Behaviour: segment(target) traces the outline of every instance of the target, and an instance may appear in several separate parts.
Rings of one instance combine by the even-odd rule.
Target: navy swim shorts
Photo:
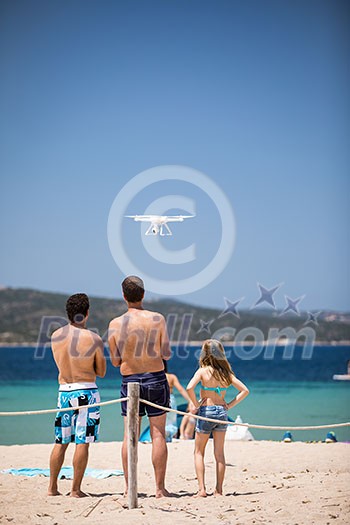
[[[127,397],[127,386],[129,382],[136,382],[140,384],[140,398],[154,403],[164,407],[170,407],[170,391],[168,382],[164,370],[161,371],[123,376],[121,388],[121,397]],[[142,417],[147,413],[148,417],[154,417],[166,413],[166,411],[145,404],[140,401],[139,408],[139,416]],[[127,401],[121,402],[122,408],[122,416],[127,416]]]

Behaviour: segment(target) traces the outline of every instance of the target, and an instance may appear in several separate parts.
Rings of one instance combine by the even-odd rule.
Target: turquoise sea
[[[245,422],[260,424],[289,426],[316,425],[350,421],[350,382],[339,382],[331,380],[334,373],[345,373],[347,360],[350,360],[350,347],[330,347],[315,347],[310,359],[302,359],[302,348],[296,348],[293,356],[286,359],[282,348],[277,348],[273,359],[266,359],[263,352],[252,359],[242,359],[242,354],[238,357],[231,348],[230,360],[237,376],[248,385],[251,392],[247,399],[229,413],[233,419],[239,413]],[[0,348],[0,411],[16,411],[55,408],[57,397],[57,371],[49,349],[35,358],[34,348]],[[4,445],[34,443],[52,443],[54,414],[36,416],[0,417],[0,444]],[[174,349],[175,356],[170,361],[170,370],[178,375],[181,383],[185,386],[196,368],[198,346],[185,350]],[[119,404],[101,408],[101,441],[113,441],[122,439],[122,421]],[[106,378],[98,380],[102,401],[119,398],[120,373],[109,364]],[[324,440],[327,430],[293,431],[294,439],[303,441]],[[252,430],[255,439],[280,440],[284,432],[278,431]],[[339,441],[350,441],[350,427],[334,429]],[[227,400],[235,395],[234,389],[228,391]],[[183,403],[182,397],[175,392],[178,404]]]

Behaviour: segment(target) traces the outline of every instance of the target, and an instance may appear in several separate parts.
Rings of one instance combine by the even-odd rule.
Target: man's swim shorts
[[[89,408],[90,405],[100,402],[100,396],[97,387],[85,389],[80,388],[67,390],[68,387],[74,387],[74,385],[61,385],[58,397],[58,409],[82,406],[86,408],[64,412],[58,410],[55,421],[55,442],[58,444],[66,444],[72,442],[78,444],[82,444],[96,442],[99,436],[100,418],[100,407],[95,407]]]
[[[168,382],[164,370],[161,371],[146,373],[135,374],[124,376],[123,375],[121,389],[121,397],[127,397],[127,384],[130,382],[136,382],[140,384],[140,398],[152,402],[161,406],[162,407],[170,407],[170,391]],[[147,413],[148,417],[158,416],[167,412],[162,409],[159,409],[140,402],[139,407],[139,417],[143,416]],[[121,402],[122,408],[122,416],[127,416],[127,401]]]

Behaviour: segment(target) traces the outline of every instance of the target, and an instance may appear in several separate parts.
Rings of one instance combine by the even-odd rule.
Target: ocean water
[[[249,352],[244,353],[228,348],[231,364],[238,378],[247,384],[251,392],[247,399],[229,412],[233,419],[238,413],[245,422],[260,424],[289,426],[316,425],[350,421],[350,382],[332,381],[332,375],[345,373],[347,362],[350,358],[350,347],[314,347],[312,355],[309,359],[303,359],[302,347],[297,347],[292,355],[287,360],[283,347],[277,348],[272,359],[267,359],[264,350],[252,359],[247,359]],[[50,351],[40,352],[39,359],[35,358],[33,348],[0,348],[0,411],[16,411],[55,408],[57,399],[57,370]],[[54,433],[54,414],[35,416],[0,417],[0,444],[52,443]],[[198,346],[186,349],[173,349],[174,356],[169,363],[169,371],[177,374],[184,387],[197,368]],[[101,441],[122,440],[123,425],[119,404],[101,408]],[[102,401],[119,398],[120,377],[119,370],[114,368],[108,363],[107,377],[98,380]],[[293,431],[294,440],[311,441],[324,440],[327,430]],[[284,433],[280,431],[252,430],[255,439],[280,440]],[[339,441],[350,441],[350,427],[334,429]],[[228,400],[236,394],[235,389],[229,389],[226,396]],[[175,391],[178,404],[183,403],[183,398]],[[148,423],[144,417],[143,428]]]

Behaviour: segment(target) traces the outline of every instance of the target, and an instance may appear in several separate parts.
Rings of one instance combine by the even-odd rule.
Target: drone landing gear
[[[159,229],[152,224],[151,225],[147,230],[145,234],[147,236],[152,235],[150,236],[154,236],[158,234]]]
[[[160,231],[160,235],[163,236],[172,236],[172,233],[170,229],[166,223],[162,225],[161,226]],[[165,234],[163,228],[163,226],[166,230]]]
[[[171,230],[170,229],[167,225],[168,224],[161,224],[160,226],[157,224],[151,224],[151,225],[147,230],[145,234],[147,236],[156,236],[159,232],[160,236],[171,236],[172,234]]]

